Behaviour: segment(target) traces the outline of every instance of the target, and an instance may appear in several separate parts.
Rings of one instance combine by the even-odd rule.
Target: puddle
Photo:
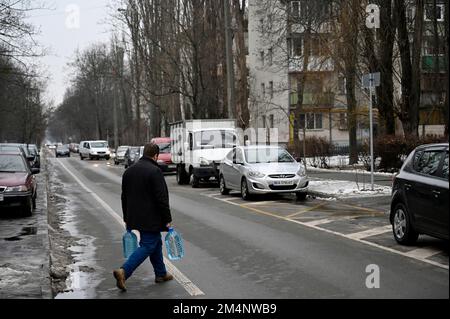
[[[6,241],[19,241],[23,239],[22,237],[25,236],[36,235],[37,233],[37,227],[24,227],[19,235],[13,237],[5,238],[3,239]]]

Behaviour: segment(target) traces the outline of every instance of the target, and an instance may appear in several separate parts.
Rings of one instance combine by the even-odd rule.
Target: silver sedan
[[[271,146],[258,146],[237,147],[230,152],[221,163],[220,168],[220,190],[221,194],[226,195],[232,190],[240,191],[243,199],[246,200],[250,199],[252,195],[257,194],[282,193],[295,193],[299,200],[305,200],[307,195],[309,180],[302,165],[295,160],[287,151],[279,147]]]

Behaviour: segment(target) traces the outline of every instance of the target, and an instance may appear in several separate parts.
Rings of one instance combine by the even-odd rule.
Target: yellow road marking
[[[286,218],[291,218],[298,215],[308,212],[309,212],[324,206],[329,203],[325,202],[324,202],[317,205],[304,210],[298,212],[290,215],[286,216]]]

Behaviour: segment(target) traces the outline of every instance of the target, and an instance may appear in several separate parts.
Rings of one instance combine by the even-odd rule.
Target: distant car
[[[62,146],[57,146],[55,150],[55,157],[70,157],[70,151],[68,146],[66,145],[60,145]]]
[[[80,160],[87,158],[91,160],[96,159],[98,160],[103,159],[109,160],[111,156],[111,153],[109,149],[108,142],[103,140],[99,140],[95,141],[84,141],[80,142],[79,147]]]
[[[162,171],[167,172],[174,172],[177,170],[177,166],[172,162],[171,151],[171,138],[154,138],[151,142],[156,144],[159,146],[160,152],[159,156],[158,157],[158,164],[162,170]]]
[[[130,146],[119,146],[116,151],[116,155],[114,159],[114,164],[117,165],[121,164],[125,162],[125,155],[129,147]]]
[[[286,150],[279,147],[265,146],[254,146],[236,147],[227,155],[220,165],[219,177],[220,185],[220,192],[224,195],[228,194],[230,190],[235,190],[240,191],[243,199],[246,200],[250,199],[252,195],[257,194],[282,193],[295,193],[299,200],[305,200],[307,195],[309,180],[302,165],[295,160]]]
[[[406,245],[415,243],[420,234],[424,234],[448,240],[449,236],[449,156],[449,143],[445,144],[436,144],[420,146],[413,151],[405,161],[398,175],[394,177],[393,184],[390,217],[390,221],[392,225],[394,238],[398,243]]]
[[[37,185],[34,175],[35,174],[39,173],[39,169],[30,167],[26,159],[19,153],[0,153],[0,207],[21,207],[24,216],[31,216],[34,208],[36,207]]]
[[[127,151],[126,151],[124,163],[125,164],[125,168],[127,168],[134,164],[139,158],[140,154],[140,147],[138,146],[131,146],[133,147],[129,147]]]
[[[79,144],[74,143],[70,143],[72,144],[69,144],[69,150],[74,153],[78,153],[79,151]]]

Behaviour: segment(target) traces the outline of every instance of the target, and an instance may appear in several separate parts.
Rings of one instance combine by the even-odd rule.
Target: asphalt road
[[[393,239],[387,220],[388,199],[384,198],[363,200],[354,202],[327,201],[311,198],[302,204],[289,196],[260,198],[253,202],[243,202],[236,194],[221,196],[215,185],[205,185],[199,189],[177,185],[174,176],[167,176],[174,225],[184,238],[186,255],[183,260],[170,263],[177,280],[159,285],[155,284],[151,264],[146,262],[127,283],[128,292],[122,293],[116,289],[112,271],[123,263],[121,240],[124,228],[121,224],[120,185],[123,167],[116,167],[103,161],[82,161],[74,157],[67,159],[48,158],[52,182],[62,185],[58,195],[65,199],[61,212],[67,222],[67,229],[81,239],[73,250],[76,262],[72,280],[73,291],[58,295],[57,298],[211,298],[236,299],[259,298],[445,298],[449,298],[448,243],[427,237],[422,237],[416,247],[399,247]],[[367,276],[372,275],[370,265],[375,265],[379,271],[379,288],[370,289],[366,286]]]

